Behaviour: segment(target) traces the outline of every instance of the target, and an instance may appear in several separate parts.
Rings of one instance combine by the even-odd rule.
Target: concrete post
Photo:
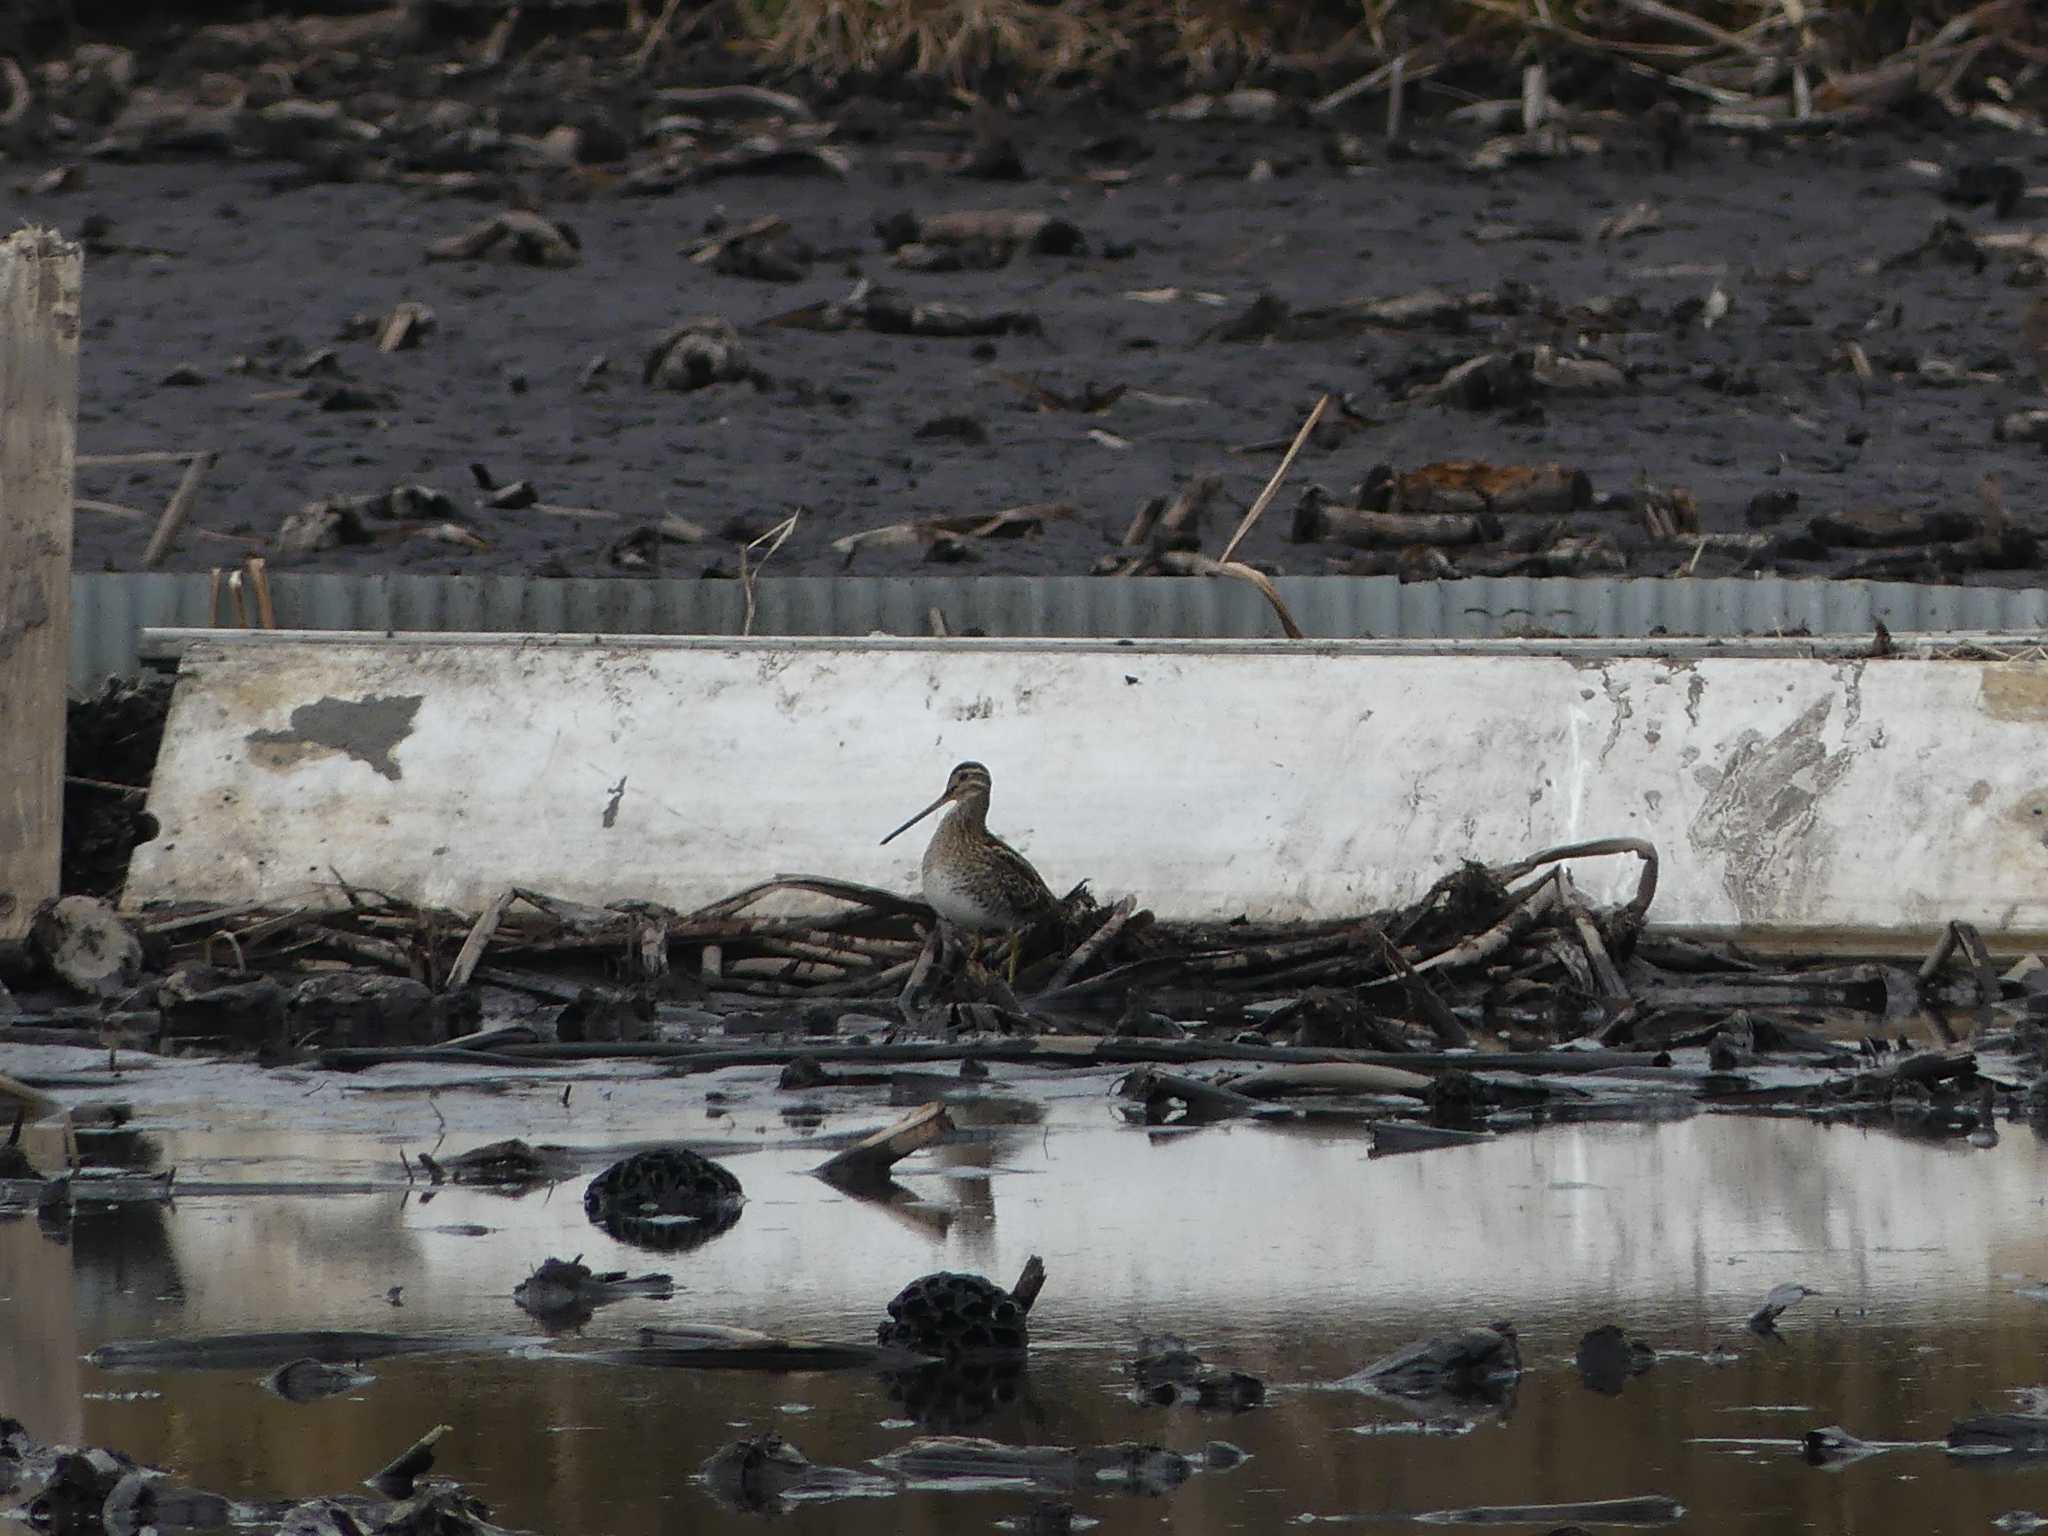
[[[81,249],[51,231],[29,227],[0,240],[0,943],[22,938],[38,903],[59,893],[70,613],[76,389],[82,266]]]

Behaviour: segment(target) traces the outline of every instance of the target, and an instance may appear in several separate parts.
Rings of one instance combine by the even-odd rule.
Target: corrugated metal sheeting
[[[1894,632],[2048,630],[2048,591],[1771,579],[1490,579],[1404,584],[1395,578],[1294,577],[1275,584],[1306,634],[1320,638],[1462,638],[1549,634],[1591,637],[1869,633],[1880,619]],[[929,635],[935,609],[951,633],[1114,638],[1239,638],[1276,636],[1279,626],[1262,596],[1242,582],[1195,578],[988,577],[940,578],[817,577],[761,580],[755,635]],[[269,582],[280,627],[327,630],[637,634],[738,634],[744,618],[744,595],[737,582],[278,573]],[[72,686],[90,689],[105,677],[136,672],[141,628],[234,623],[225,590],[219,616],[209,614],[212,579],[205,573],[94,573],[74,575]]]

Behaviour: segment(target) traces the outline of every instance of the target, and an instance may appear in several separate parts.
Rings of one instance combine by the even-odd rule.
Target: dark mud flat
[[[1443,574],[1435,560],[1289,540],[1299,494],[1316,484],[1345,506],[1380,464],[1407,471],[1444,458],[1561,465],[1585,473],[1596,502],[1567,516],[1565,553],[1552,540],[1509,569],[1536,574],[1864,574],[2022,584],[2040,580],[2033,536],[2048,489],[2048,453],[1992,434],[2007,413],[2047,404],[2021,324],[2041,260],[1971,237],[2029,230],[2042,205],[1950,207],[1937,172],[1996,158],[2039,182],[2048,154],[2016,136],[1894,123],[1817,141],[1763,143],[1701,129],[1670,169],[1643,127],[1606,122],[1599,156],[1477,173],[1463,167],[1478,131],[1424,122],[1408,156],[1297,123],[1176,123],[1091,107],[1023,109],[1009,125],[1029,178],[995,183],[941,173],[932,159],[970,146],[967,123],[867,110],[846,177],[780,171],[730,176],[656,196],[547,201],[581,243],[577,265],[554,270],[487,258],[428,264],[423,251],[500,207],[383,184],[310,184],[298,165],[225,159],[87,163],[79,190],[26,194],[42,163],[11,164],[0,181],[0,219],[93,230],[82,368],[81,451],[218,450],[172,568],[233,565],[306,502],[424,483],[452,497],[413,526],[455,523],[483,549],[372,522],[377,541],[308,555],[307,570],[735,575],[741,542],[804,508],[772,570],[824,574],[847,566],[832,541],[882,525],[1052,503],[1073,509],[1034,537],[941,540],[936,552],[983,572],[1082,573],[1111,552],[1142,505],[1210,472],[1222,478],[1201,537],[1214,556],[1319,394],[1342,397],[1243,556],[1289,574],[1351,568]],[[892,266],[878,218],[1017,207],[1069,219],[1086,242],[1078,254],[1017,253],[997,271],[917,272]],[[972,311],[1028,313],[1036,333],[954,339],[764,326],[769,317],[846,298],[861,280]],[[1402,398],[1480,351],[1545,347],[1622,369],[1618,390],[1461,405]],[[758,379],[677,393],[641,383],[646,353],[669,328],[705,315],[730,320]],[[810,254],[791,281],[764,281],[686,259],[699,240],[773,215]],[[1441,329],[1335,322],[1304,313],[1431,287],[1498,298]],[[81,570],[138,566],[149,524],[82,511],[76,543]],[[80,495],[156,512],[176,482],[176,467],[86,468]],[[428,304],[439,323],[416,347],[385,354],[344,328],[406,302]],[[558,507],[599,509],[606,518],[480,507],[472,463]],[[325,347],[363,409],[324,410],[290,368]],[[1759,537],[1702,546],[1683,509],[1651,539],[1640,481],[1693,498],[1699,533]],[[930,541],[863,547],[851,568],[866,575],[929,570]],[[1894,513],[1907,543],[1809,530],[1812,519]],[[702,542],[621,542],[667,516],[697,524]],[[1643,203],[1661,219],[1638,233],[1595,239],[1596,227]],[[1987,538],[1980,482],[1995,475],[2012,526]],[[1482,575],[1469,550],[1443,546],[1457,569]],[[1873,373],[1859,381],[1847,344],[1860,345]]]
[[[1983,1531],[2008,1511],[2048,1508],[2048,1469],[2010,1456],[1966,1464],[1939,1446],[1951,1423],[2040,1384],[2042,1245],[2030,1235],[2048,1147],[2021,1125],[1987,1149],[1910,1141],[1881,1131],[1724,1118],[1574,1127],[1415,1157],[1373,1158],[1354,1132],[1244,1124],[1178,1132],[1121,1124],[1108,1112],[1108,1074],[1040,1076],[998,1069],[965,1138],[897,1170],[910,1194],[892,1204],[850,1199],[811,1175],[827,1144],[893,1113],[873,1094],[787,1092],[762,1070],[719,1073],[714,1099],[627,1068],[467,1087],[386,1069],[347,1081],[171,1062],[125,1075],[136,1111],[118,1151],[133,1168],[176,1168],[195,1191],[170,1202],[81,1208],[60,1236],[27,1216],[0,1225],[0,1405],[43,1439],[109,1445],[238,1500],[285,1499],[348,1490],[436,1423],[450,1423],[434,1467],[489,1503],[499,1524],[536,1531],[758,1528],[691,1474],[736,1437],[775,1431],[815,1464],[877,1474],[920,1436],[964,1433],[1023,1448],[1151,1443],[1193,1456],[1203,1468],[1165,1491],[945,1484],[790,1504],[789,1527],[819,1531],[990,1530],[1058,1501],[1112,1533],[1185,1527],[1398,1529],[1423,1512],[1661,1497],[1684,1507],[1683,1529]],[[1035,1252],[1048,1266],[1025,1370],[939,1404],[881,1373],[708,1371],[576,1360],[631,1346],[641,1329],[716,1324],[871,1343],[885,1302],[909,1277],[941,1268],[1010,1276]],[[445,1154],[506,1133],[587,1151],[672,1136],[716,1152],[749,1193],[740,1219],[698,1247],[654,1259],[586,1222],[579,1177],[518,1193],[405,1187],[398,1149]],[[338,1329],[472,1343],[466,1352],[366,1358],[366,1383],[300,1403],[264,1388],[267,1366],[112,1369],[84,1357],[113,1341],[289,1329]],[[1333,1384],[1423,1334],[1513,1318],[1524,1370],[1512,1388],[1439,1412]],[[516,1309],[509,1293],[547,1254],[577,1253],[594,1269],[671,1270],[674,1296],[619,1300],[579,1328],[550,1333]],[[1138,1402],[1129,1367],[1142,1333],[1180,1333],[1210,1364],[1263,1379],[1264,1404],[1235,1414]],[[1584,1333],[1606,1322],[1659,1351],[1650,1369],[1596,1392],[1572,1363]],[[1804,1461],[1801,1435],[1834,1423],[1867,1441],[1922,1442],[1831,1470]],[[1767,1290],[1791,1281],[1815,1288],[1764,1338],[1744,1325]],[[354,1185],[357,1194],[278,1194],[279,1176]],[[51,1069],[76,1053],[13,1056],[15,1067]],[[1214,1441],[1250,1454],[1233,1468],[1209,1460]]]

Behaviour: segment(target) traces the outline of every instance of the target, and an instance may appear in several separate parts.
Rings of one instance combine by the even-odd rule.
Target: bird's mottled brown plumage
[[[1023,930],[1057,911],[1058,901],[1026,858],[987,829],[986,819],[993,781],[985,766],[971,761],[956,765],[941,796],[882,841],[888,842],[942,806],[952,806],[931,839],[922,862],[923,896],[942,920],[973,933],[1008,933],[1011,937],[1011,967],[1014,974],[1017,944]]]

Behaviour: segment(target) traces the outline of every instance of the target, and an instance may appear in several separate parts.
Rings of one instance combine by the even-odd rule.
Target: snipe
[[[882,840],[884,845],[941,807],[952,806],[928,845],[922,861],[922,894],[941,920],[974,934],[1005,933],[1009,936],[1008,977],[1014,985],[1023,931],[1057,910],[1058,903],[1030,862],[987,828],[986,819],[992,784],[988,769],[970,760],[954,767],[942,795]]]

